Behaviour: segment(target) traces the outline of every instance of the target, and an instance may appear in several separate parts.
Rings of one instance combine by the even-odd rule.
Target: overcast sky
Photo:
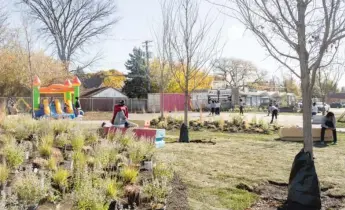
[[[92,72],[105,69],[116,69],[123,72],[126,70],[124,64],[128,58],[128,54],[131,53],[133,48],[142,46],[142,42],[146,40],[154,40],[154,30],[159,30],[161,15],[159,0],[117,0],[118,10],[117,14],[121,18],[118,24],[114,25],[107,37],[99,41],[92,46],[88,47],[87,53],[82,55],[80,59],[85,61],[92,58],[92,56],[99,52],[102,52],[102,60],[91,67]],[[270,58],[265,50],[257,42],[255,38],[249,31],[245,31],[241,24],[223,15],[219,15],[217,8],[209,3],[203,2],[200,6],[200,16],[202,17],[211,11],[211,18],[218,18],[213,27],[214,29],[210,36],[215,35],[221,27],[222,28],[221,43],[226,43],[223,53],[223,57],[232,57],[239,58],[251,61],[256,64],[259,68],[267,70],[271,76],[274,75],[281,78],[283,73],[283,69],[274,59]],[[21,18],[20,8],[13,3],[8,5],[8,8],[11,13],[12,27],[20,26]],[[39,42],[35,44],[40,48],[46,48],[46,43]],[[151,51],[155,52],[155,43],[151,43]],[[341,85],[345,87],[345,79],[343,77]],[[10,0],[5,0],[5,2],[10,2]],[[290,73],[285,71],[285,75]]]

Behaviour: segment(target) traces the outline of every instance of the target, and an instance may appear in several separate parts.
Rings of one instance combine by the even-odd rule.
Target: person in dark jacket
[[[240,106],[239,107],[240,115],[243,115],[244,113],[243,108],[244,110],[244,103],[242,99],[240,99],[240,103],[239,104]]]
[[[79,102],[79,97],[75,97],[75,108],[77,109],[81,109],[80,100]]]
[[[278,112],[278,108],[275,106],[271,104],[269,106],[269,110],[272,115],[272,118],[270,123],[272,124],[274,119],[274,116],[277,121]]]
[[[336,123],[336,119],[334,113],[332,112],[328,112],[326,116],[323,117],[321,127],[321,144],[323,145],[325,144],[324,139],[326,129],[331,129],[333,134],[333,144],[336,145],[337,143]]]

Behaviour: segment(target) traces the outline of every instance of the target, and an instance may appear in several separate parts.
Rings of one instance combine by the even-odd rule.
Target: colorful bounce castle
[[[47,117],[51,117],[56,119],[59,118],[69,118],[74,119],[78,114],[82,110],[76,110],[73,105],[77,96],[79,99],[80,91],[80,87],[81,83],[79,79],[75,76],[72,81],[67,79],[64,84],[53,84],[47,87],[41,87],[41,81],[36,75],[33,82],[33,95],[34,99],[33,106],[36,118]],[[64,104],[63,107],[58,99],[49,102],[48,98],[41,100],[41,94],[53,95],[58,94],[63,94],[64,98]]]

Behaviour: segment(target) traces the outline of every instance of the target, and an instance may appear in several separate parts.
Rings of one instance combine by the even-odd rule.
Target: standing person
[[[275,106],[271,104],[270,103],[269,107],[272,117],[270,124],[271,123],[272,125],[274,118],[274,116],[277,121],[278,112],[278,108]]]
[[[336,121],[335,116],[333,112],[328,112],[326,116],[324,116],[322,121],[321,128],[321,144],[323,145],[325,144],[324,139],[326,129],[331,129],[333,134],[333,144],[336,145],[337,143],[336,125]]]
[[[74,105],[75,109],[75,113],[77,117],[79,115],[81,110],[81,106],[80,102],[79,97],[75,97],[75,103]]]
[[[213,116],[215,113],[215,101],[212,101],[211,106],[211,115]]]
[[[215,104],[215,115],[219,115],[220,111],[220,104],[218,100]]]
[[[244,114],[243,109],[244,107],[244,103],[242,99],[240,99],[240,105],[239,110],[240,108],[240,114],[243,115]]]
[[[312,106],[312,116],[317,115],[318,111],[318,106],[317,108],[315,101]]]
[[[219,100],[217,105],[218,107],[218,115],[220,115],[221,107],[221,102]]]
[[[270,109],[271,103],[270,103],[267,108],[268,112],[268,115],[267,116],[271,115],[270,114]]]
[[[12,98],[13,97],[9,97],[7,101],[7,105],[8,115],[11,115],[13,113],[11,111],[14,106],[14,102]]]

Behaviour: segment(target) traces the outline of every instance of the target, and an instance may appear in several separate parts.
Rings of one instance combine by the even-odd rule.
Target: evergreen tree
[[[130,58],[125,64],[126,68],[129,72],[122,91],[130,98],[147,98],[148,88],[147,86],[148,82],[146,71],[145,58],[145,53],[139,48],[134,48],[132,54],[129,54]]]

